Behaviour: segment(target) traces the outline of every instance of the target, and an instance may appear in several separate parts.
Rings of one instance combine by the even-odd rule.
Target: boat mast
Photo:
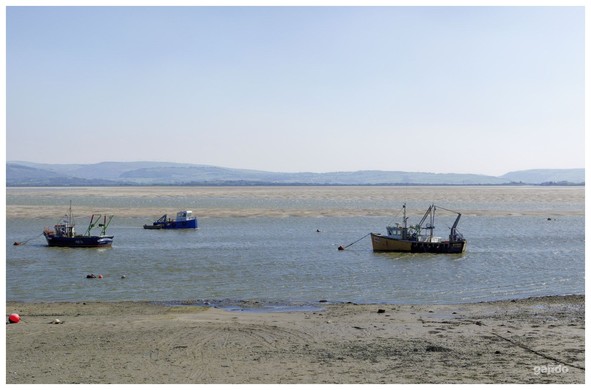
[[[99,224],[99,227],[101,227],[101,236],[105,236],[106,234],[106,230],[110,223],[113,217],[113,215],[109,216],[107,220],[107,216],[105,215],[104,217],[103,224]]]
[[[461,217],[462,214],[461,213],[457,213],[458,215],[453,225],[450,229],[450,235],[449,240],[452,242],[457,240],[458,239],[457,226]]]
[[[457,214],[457,217],[454,223],[450,229],[450,233],[449,238],[450,242],[458,241],[463,239],[461,233],[458,233],[457,228],[458,225],[462,214],[456,211],[451,210],[440,207],[441,208],[447,211],[452,212]]]
[[[407,227],[407,219],[408,219],[406,215],[406,203],[404,203],[403,206],[403,218],[404,228],[406,231]]]
[[[74,223],[72,213],[72,202],[70,199],[69,205],[68,218],[66,222],[65,231],[66,238],[67,237],[73,237],[75,236]]]
[[[403,203],[403,227],[401,230],[400,235],[403,240],[406,240],[408,235],[408,231],[407,222],[408,219],[406,213],[406,203]],[[397,226],[399,226],[398,223]]]
[[[433,203],[432,208],[430,220],[430,241],[432,241],[434,229],[435,228],[434,224],[435,216],[435,212],[436,208],[434,204]]]
[[[426,221],[427,217],[430,217],[430,224],[425,227],[425,229],[432,229],[434,225],[434,210],[435,206],[431,204],[421,220],[420,221],[418,225],[421,228],[423,228],[422,224]]]

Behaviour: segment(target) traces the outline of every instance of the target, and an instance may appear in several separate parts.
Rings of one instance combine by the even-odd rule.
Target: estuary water
[[[8,188],[6,198],[6,298],[10,301],[143,301],[231,304],[246,301],[280,306],[312,305],[320,301],[337,302],[418,304],[475,302],[549,295],[584,294],[584,187],[134,187],[98,188]],[[400,208],[406,202],[411,223],[417,223],[431,202],[461,212],[460,231],[468,241],[467,253],[459,255],[372,253],[368,232],[385,233],[386,226],[401,221]],[[95,249],[49,248],[40,234],[45,226],[53,226],[67,211],[71,200],[79,234],[84,232],[91,213],[115,214],[108,231],[115,236],[113,248]],[[145,230],[141,227],[166,213],[172,215],[182,209],[193,210],[199,221],[199,229],[187,231],[165,231]],[[435,232],[445,237],[456,216],[439,209]],[[103,274],[103,279],[87,279],[86,274]],[[343,251],[336,248],[358,241]],[[30,239],[25,245],[12,245]]]

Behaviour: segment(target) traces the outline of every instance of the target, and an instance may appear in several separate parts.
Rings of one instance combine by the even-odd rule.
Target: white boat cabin
[[[396,226],[387,226],[387,232],[389,237],[400,240],[407,240],[421,242],[431,242],[435,243],[442,242],[442,238],[437,236],[433,236],[429,234],[424,235],[422,234],[417,234],[416,230],[412,227],[409,228],[400,226],[398,223]]]
[[[192,215],[192,211],[188,210],[183,210],[185,211],[179,211],[176,216],[176,221],[189,221],[194,219],[194,217]]]

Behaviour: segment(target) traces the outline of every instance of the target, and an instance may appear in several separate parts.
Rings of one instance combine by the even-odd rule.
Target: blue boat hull
[[[87,248],[100,247],[111,247],[113,240],[113,236],[86,236],[64,237],[57,237],[53,235],[49,234],[45,234],[48,246],[53,247]]]
[[[198,226],[197,219],[194,219],[186,221],[170,221],[163,223],[159,222],[155,222],[151,225],[144,225],[144,229],[157,229],[155,230],[162,229],[196,229]]]

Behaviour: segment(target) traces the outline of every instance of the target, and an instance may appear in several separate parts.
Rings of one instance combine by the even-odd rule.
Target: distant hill
[[[538,169],[510,172],[500,177],[512,182],[525,183],[546,184],[567,182],[568,183],[575,183],[579,184],[585,182],[585,170],[581,168],[582,169]]]
[[[584,184],[584,169],[546,169],[511,172],[499,177],[474,174],[436,173],[369,170],[365,171],[318,173],[303,172],[299,173],[287,173],[227,168],[205,165],[158,162],[105,162],[94,164],[44,164],[16,161],[6,163],[6,186],[32,186],[155,185],[491,185],[514,184]]]
[[[45,169],[19,164],[14,164],[8,163],[6,167],[6,186],[79,186],[102,185],[115,185],[116,182],[97,178],[93,179],[88,179],[84,177],[80,177],[63,173],[58,170]]]

